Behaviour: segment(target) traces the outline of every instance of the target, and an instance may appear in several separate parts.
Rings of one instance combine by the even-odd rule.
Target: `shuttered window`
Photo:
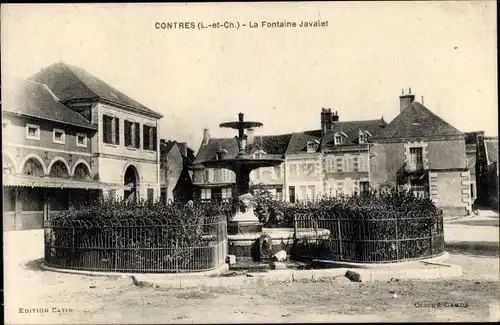
[[[140,131],[140,123],[136,122],[128,121],[124,121],[125,145],[126,147],[140,148],[140,138],[141,140]]]
[[[119,130],[120,130],[119,118],[114,117],[106,115],[103,115],[103,142],[105,143],[118,145],[120,142],[120,134]]]
[[[147,125],[143,125],[143,147],[145,150],[149,150],[156,151],[157,149],[157,140],[156,127],[149,126]]]

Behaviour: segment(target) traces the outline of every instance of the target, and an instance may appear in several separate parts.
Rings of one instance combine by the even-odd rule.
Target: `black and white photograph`
[[[1,64],[4,324],[177,324],[264,323],[477,322],[500,322],[497,1],[388,1],[254,2],[1,4]]]

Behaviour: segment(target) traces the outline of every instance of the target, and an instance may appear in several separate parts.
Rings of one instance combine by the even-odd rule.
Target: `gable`
[[[414,102],[406,108],[392,121],[384,129],[376,138],[383,139],[392,139],[413,138],[456,135],[461,135],[462,133],[438,116],[433,113],[423,105],[417,102]]]

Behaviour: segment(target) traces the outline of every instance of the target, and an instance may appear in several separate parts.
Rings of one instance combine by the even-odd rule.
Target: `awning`
[[[66,188],[79,189],[103,189],[108,188],[108,184],[97,182],[82,181],[69,179],[62,179],[46,178],[38,177],[20,176],[8,174],[3,173],[3,186],[18,187],[34,187],[53,188],[68,189]]]

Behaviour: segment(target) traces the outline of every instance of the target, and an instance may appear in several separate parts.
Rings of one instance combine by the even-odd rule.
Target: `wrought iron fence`
[[[44,225],[45,237],[45,262],[51,266],[70,269],[113,272],[164,273],[175,273],[198,272],[213,270],[224,264],[228,252],[226,216],[221,216],[199,224],[181,224],[177,225],[167,224],[160,219],[150,218],[144,218],[140,222],[128,220],[79,221],[70,223],[66,221],[49,221]]]
[[[294,249],[294,255],[296,259],[316,259],[366,263],[387,263],[434,257],[444,252],[443,218],[441,214],[431,215],[405,214],[380,212],[373,213],[369,216],[354,215],[347,215],[327,217],[317,217],[310,214],[297,215],[294,219],[295,238],[297,238]],[[303,240],[302,231],[311,234],[311,229],[315,229],[312,233],[316,235]],[[325,236],[325,229],[329,231]]]

